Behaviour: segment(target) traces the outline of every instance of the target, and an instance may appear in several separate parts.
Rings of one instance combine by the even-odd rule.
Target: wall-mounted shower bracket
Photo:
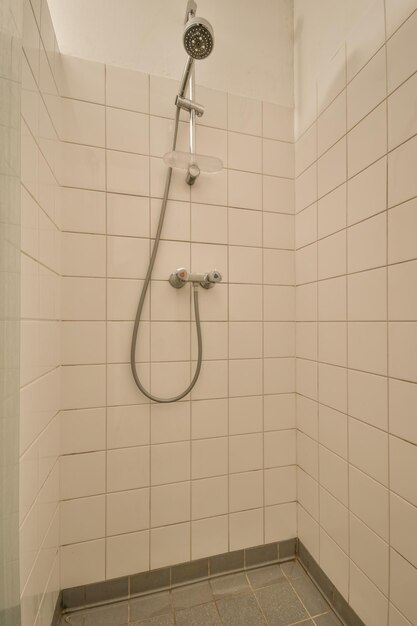
[[[193,101],[187,98],[177,95],[175,102],[176,106],[189,112],[194,111],[197,117],[202,117],[205,111],[204,106]]]
[[[170,283],[174,288],[179,289],[183,287],[188,282],[198,285],[206,289],[214,288],[215,284],[222,281],[222,274],[217,270],[213,270],[204,274],[190,273],[184,268],[180,268],[170,275],[169,280]]]

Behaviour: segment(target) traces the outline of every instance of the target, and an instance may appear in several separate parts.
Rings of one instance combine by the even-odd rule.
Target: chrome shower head
[[[194,59],[199,60],[204,59],[209,56],[213,48],[214,42],[214,36],[213,29],[210,23],[203,18],[193,16],[186,23],[183,36],[183,41],[185,49],[188,55]]]

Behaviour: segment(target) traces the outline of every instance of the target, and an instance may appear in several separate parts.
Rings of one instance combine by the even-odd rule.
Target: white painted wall
[[[375,4],[375,0],[313,0],[294,0],[294,93],[296,113],[295,125],[297,135],[301,134],[315,119],[315,85],[322,68],[326,67],[332,56],[345,41],[347,34],[367,11]]]
[[[185,59],[182,43],[182,32],[186,0],[73,0],[48,0],[60,49],[64,53],[102,62],[129,67],[148,73],[178,79],[181,75]],[[197,82],[201,85],[288,106],[293,105],[293,0],[226,0],[200,0],[198,12],[213,23],[216,39],[215,50],[207,60],[198,63]]]

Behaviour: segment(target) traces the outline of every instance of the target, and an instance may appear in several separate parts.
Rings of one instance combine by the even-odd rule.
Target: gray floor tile
[[[126,601],[125,603],[116,604],[112,604],[105,606],[74,613],[64,617],[62,623],[66,626],[124,626],[128,621],[128,605]]]
[[[287,626],[308,618],[310,617],[305,610],[297,596],[288,581],[284,580],[279,583],[256,591],[256,596],[270,626]]]
[[[255,597],[253,593],[229,596],[217,600],[217,605],[222,621],[225,626],[266,626],[266,622],[263,616]]]
[[[249,592],[250,590],[249,584],[244,573],[237,573],[212,579],[210,582],[214,597],[217,598],[229,595],[245,592],[245,591]]]
[[[182,610],[176,612],[175,617],[177,626],[221,626],[221,622],[215,603],[211,601],[211,603],[196,606]]]
[[[134,622],[130,622],[130,626],[174,626],[174,618],[172,613],[158,616],[148,619]]]
[[[175,610],[178,610],[195,606],[213,601],[213,597],[210,585],[208,581],[202,581],[204,582],[187,585],[173,590],[172,593],[172,602]]]
[[[130,600],[130,621],[137,621],[149,618],[171,613],[172,609],[171,604],[170,593],[169,591],[165,591]]]
[[[314,618],[314,623],[315,621],[316,626],[343,626],[342,622],[341,622],[335,614],[331,611],[331,612],[319,617]]]
[[[257,569],[251,570],[247,572],[247,576],[249,579],[251,586],[255,589],[267,586],[276,583],[281,580],[285,578],[285,577],[279,565],[272,565]]]
[[[292,561],[280,564],[282,570],[288,578],[293,579],[304,577],[307,575],[305,571],[298,561]]]
[[[326,612],[330,610],[330,606],[324,598],[318,589],[308,577],[304,577],[296,580],[292,580],[291,583],[305,606],[312,617]]]

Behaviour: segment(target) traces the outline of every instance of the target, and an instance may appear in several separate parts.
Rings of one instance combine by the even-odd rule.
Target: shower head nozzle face
[[[193,58],[197,60],[205,59],[212,51],[214,43],[214,37],[213,30],[209,22],[203,18],[193,17],[186,24],[183,37],[183,41],[186,52]]]

